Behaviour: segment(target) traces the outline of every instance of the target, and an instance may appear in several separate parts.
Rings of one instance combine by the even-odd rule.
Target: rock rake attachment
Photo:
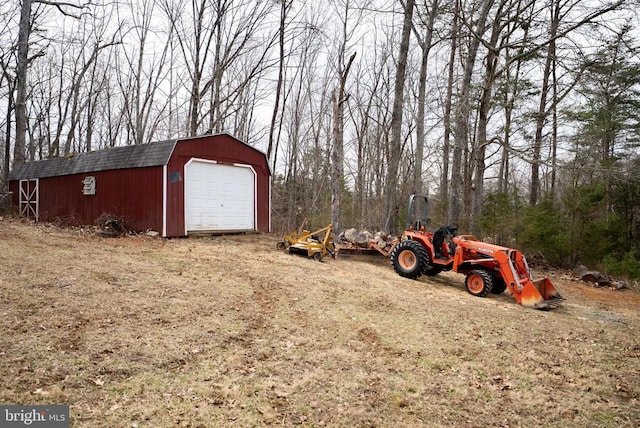
[[[330,225],[314,231],[304,230],[300,232],[293,232],[283,236],[283,240],[277,243],[278,250],[289,250],[290,253],[309,257],[321,262],[325,256],[329,255],[334,258],[336,257],[335,244],[331,241],[332,225]]]

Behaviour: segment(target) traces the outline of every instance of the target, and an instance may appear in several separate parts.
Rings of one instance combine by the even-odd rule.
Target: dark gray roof
[[[93,152],[76,154],[70,156],[32,162],[27,162],[15,165],[9,176],[9,180],[41,178],[118,169],[160,166],[166,165],[178,140],[168,140],[138,145],[116,147]]]

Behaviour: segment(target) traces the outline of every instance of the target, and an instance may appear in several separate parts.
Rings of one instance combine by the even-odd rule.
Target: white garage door
[[[231,231],[254,230],[255,206],[255,177],[252,168],[242,166],[226,165],[203,161],[192,160],[185,167],[185,212],[186,232],[209,231]]]

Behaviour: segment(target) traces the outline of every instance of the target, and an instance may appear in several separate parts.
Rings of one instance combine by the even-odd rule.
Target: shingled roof
[[[9,180],[32,179],[102,171],[109,170],[130,168],[149,167],[166,165],[178,140],[169,140],[138,145],[116,147],[93,152],[76,154],[67,157],[63,157],[31,162],[27,162],[15,165],[9,176]]]

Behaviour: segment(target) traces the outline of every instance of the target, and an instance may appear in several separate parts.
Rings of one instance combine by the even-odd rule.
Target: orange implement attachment
[[[536,281],[528,280],[525,284],[520,293],[513,293],[514,297],[522,306],[537,309],[550,309],[559,305],[563,299],[561,297],[549,279],[545,277],[545,278]]]
[[[533,281],[526,259],[522,253],[516,250],[510,249],[506,249],[503,251],[497,251],[494,255],[500,266],[500,271],[511,293],[518,303],[525,307],[537,309],[550,309],[559,306],[563,299],[548,278]]]

